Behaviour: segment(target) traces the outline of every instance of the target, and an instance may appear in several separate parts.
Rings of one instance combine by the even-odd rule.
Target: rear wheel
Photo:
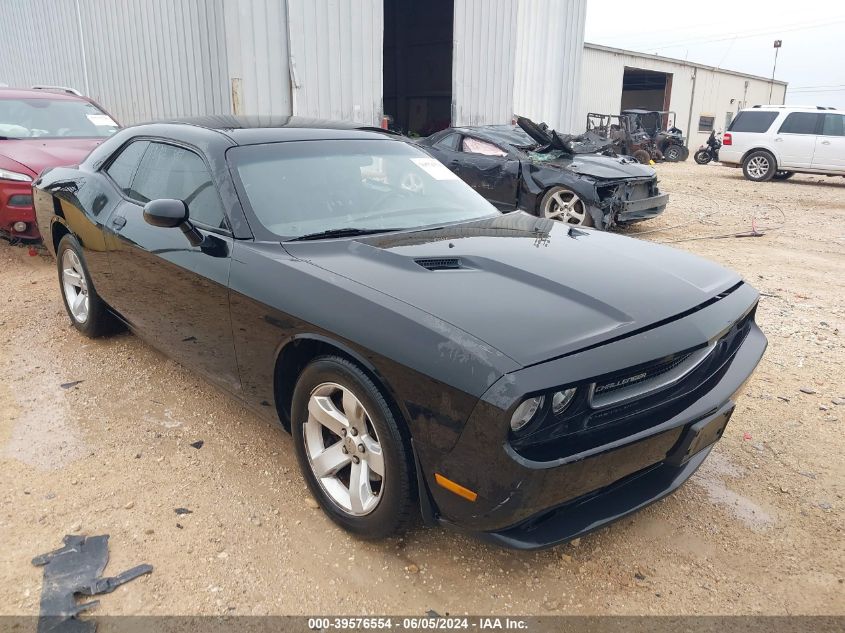
[[[776,171],[773,177],[773,180],[786,180],[790,178],[795,175],[795,172],[789,171]]]
[[[386,537],[404,528],[410,516],[413,498],[412,476],[413,458],[396,420],[381,391],[360,368],[347,360],[336,356],[324,356],[313,361],[302,371],[293,393],[291,430],[299,464],[310,490],[326,514],[337,524],[362,538],[375,539]]]
[[[774,157],[767,151],[760,150],[750,153],[743,162],[743,173],[747,179],[757,182],[761,182],[771,180],[776,172],[776,163]]]
[[[585,204],[575,192],[567,188],[558,186],[550,188],[546,193],[540,203],[540,210],[543,217],[578,226],[593,226],[593,220]]]
[[[109,312],[108,307],[95,291],[79,242],[74,236],[67,234],[60,241],[56,251],[59,282],[64,305],[74,327],[84,335],[93,338],[111,333],[119,327],[116,318]]]

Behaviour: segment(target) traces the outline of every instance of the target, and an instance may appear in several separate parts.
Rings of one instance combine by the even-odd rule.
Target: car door
[[[507,211],[515,209],[517,205],[520,173],[520,161],[506,150],[485,140],[466,135],[461,140],[460,150],[462,167],[459,176],[480,194],[500,210]]]
[[[785,118],[778,131],[774,140],[778,155],[778,167],[784,169],[811,168],[816,144],[816,136],[821,127],[822,115],[814,112],[792,112]]]
[[[832,173],[845,174],[845,115],[834,113],[825,113],[821,132],[816,138],[816,142],[812,165],[814,169],[828,170]]]
[[[430,153],[457,175],[463,179],[462,174],[464,165],[462,161],[463,157],[460,148],[462,137],[458,132],[451,132],[442,137],[427,148]]]
[[[206,163],[195,149],[150,139],[128,189],[122,191],[123,199],[106,223],[108,255],[111,274],[109,293],[110,304],[137,331],[178,361],[202,372],[225,386],[238,390],[239,384],[229,311],[228,280],[231,262],[232,240],[217,188]],[[143,205],[150,200],[162,198],[180,199],[187,203],[191,222],[206,239],[200,246],[192,246],[180,229],[150,226],[143,218]]]
[[[441,138],[431,146],[430,151],[453,172],[499,209],[507,211],[515,209],[517,205],[520,167],[518,159],[510,156],[507,151],[488,142],[453,132]]]

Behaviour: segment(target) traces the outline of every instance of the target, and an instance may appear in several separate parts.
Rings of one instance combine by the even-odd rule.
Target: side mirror
[[[188,207],[184,201],[173,199],[158,199],[148,202],[143,209],[143,216],[145,221],[149,224],[153,226],[165,228],[173,228],[178,227],[188,220]]]
[[[143,209],[143,218],[150,225],[163,228],[180,228],[192,246],[197,247],[202,245],[205,238],[190,222],[187,204],[183,200],[169,199],[159,199],[148,202]]]

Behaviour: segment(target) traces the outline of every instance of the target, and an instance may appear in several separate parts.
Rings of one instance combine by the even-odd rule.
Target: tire
[[[651,161],[651,156],[648,151],[640,149],[642,150],[636,150],[632,155],[636,160],[642,164],[649,164]]]
[[[381,539],[403,530],[410,519],[414,498],[414,463],[409,444],[400,430],[399,424],[381,391],[358,366],[340,356],[323,356],[312,361],[301,373],[294,389],[291,412],[291,430],[297,457],[303,475],[312,494],[329,518],[348,531],[364,539]],[[359,481],[356,494],[351,485],[354,481]]]
[[[107,304],[98,295],[92,281],[78,240],[72,234],[66,234],[60,241],[56,251],[59,285],[64,305],[73,326],[84,335],[91,339],[112,333],[120,328],[118,320],[109,312]]]
[[[694,159],[697,164],[704,165],[708,164],[712,159],[710,152],[706,150],[698,150],[694,155]]]
[[[746,179],[756,182],[764,182],[772,179],[777,170],[776,162],[772,154],[763,150],[758,150],[750,153],[743,162],[743,172]]]
[[[549,188],[539,203],[539,216],[551,219],[570,225],[585,227],[592,227],[594,223],[585,203],[575,192],[568,188],[559,186]]]
[[[682,150],[682,156],[680,160],[683,161],[681,162],[685,161],[689,158],[690,154],[690,149],[684,146],[680,146]]]
[[[776,171],[772,178],[774,180],[781,181],[786,180],[790,178],[795,175],[795,172],[789,171],[784,171],[778,170],[780,171]]]
[[[676,145],[669,145],[664,153],[664,157],[667,161],[672,162],[679,162],[685,159],[683,157],[684,154],[682,146]]]

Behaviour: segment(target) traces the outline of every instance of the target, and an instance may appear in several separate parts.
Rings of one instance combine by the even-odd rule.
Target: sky
[[[666,56],[767,77],[772,75],[775,38],[783,41],[778,55],[775,79],[789,82],[786,103],[792,104],[832,106],[845,109],[845,0],[730,0],[707,0],[700,2],[676,0],[587,0],[586,42]]]

